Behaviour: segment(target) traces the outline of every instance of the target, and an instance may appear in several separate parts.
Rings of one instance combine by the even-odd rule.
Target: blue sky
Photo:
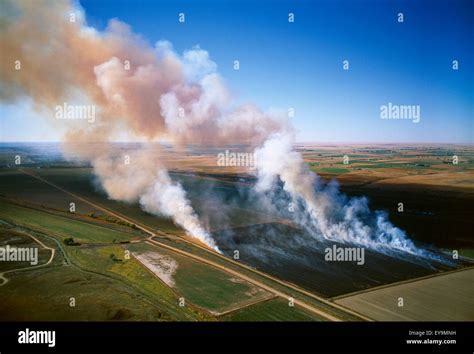
[[[152,45],[161,38],[170,41],[179,53],[196,45],[208,51],[238,102],[253,102],[263,109],[293,107],[295,111],[294,124],[298,132],[298,141],[331,142],[427,142],[472,143],[474,138],[474,45],[473,32],[474,2],[468,0],[392,1],[362,0],[302,1],[297,0],[281,1],[217,1],[169,1],[81,0],[80,4],[85,9],[88,25],[104,30],[109,19],[116,18],[128,24]],[[416,124],[408,120],[380,120],[380,106],[389,102],[402,105],[421,105],[421,122]],[[19,107],[4,107],[8,128],[20,123],[7,121]],[[186,21],[183,25],[177,21],[179,12],[185,13]],[[288,23],[288,12],[295,13],[295,23]],[[240,71],[233,70],[233,60],[240,60]],[[349,71],[342,70],[342,60],[349,60]],[[459,71],[452,70],[452,60],[459,60]],[[404,23],[397,22],[398,12],[404,13]],[[38,132],[47,129],[36,120]]]

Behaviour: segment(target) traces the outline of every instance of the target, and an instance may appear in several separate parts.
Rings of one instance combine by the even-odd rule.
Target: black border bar
[[[207,353],[240,352],[277,353],[281,352],[292,353],[318,353],[329,352],[352,353],[415,353],[419,352],[442,353],[474,353],[474,322],[344,322],[340,323],[320,322],[252,322],[226,323],[211,322],[203,323],[177,322],[160,323],[148,322],[0,322],[0,353],[40,352],[59,353],[143,353],[147,352],[162,353],[172,352]],[[18,344],[18,333],[26,329],[39,331],[55,330],[56,345],[52,348],[45,344]],[[455,339],[457,344],[406,344],[409,339]],[[424,336],[409,335],[409,331],[425,332]],[[444,335],[436,331],[456,331],[454,335]]]

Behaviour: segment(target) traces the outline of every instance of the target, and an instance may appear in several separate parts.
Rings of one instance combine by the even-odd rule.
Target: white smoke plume
[[[355,244],[385,253],[395,250],[423,256],[430,256],[427,252],[416,247],[404,232],[391,224],[383,212],[370,212],[366,198],[348,198],[340,193],[336,184],[332,183],[326,186],[320,183],[318,176],[309,169],[298,152],[293,150],[293,138],[291,134],[285,133],[278,133],[273,135],[256,151],[258,163],[257,169],[258,181],[255,189],[261,193],[270,193],[278,187],[278,183],[283,183],[283,188],[291,197],[292,202],[303,207],[296,210],[293,219],[308,231],[313,237],[347,243]]]
[[[173,218],[176,224],[184,228],[189,234],[215,250],[220,252],[214,241],[201,225],[188,199],[184,190],[180,184],[172,181],[165,167],[161,164],[159,155],[156,148],[152,149],[142,148],[136,151],[116,152],[109,152],[92,160],[95,174],[99,177],[100,182],[110,199],[134,203],[139,202],[143,209],[149,213]],[[128,161],[124,164],[124,156]]]
[[[145,211],[155,214],[161,214],[172,218],[175,222],[186,230],[192,235],[218,252],[220,252],[214,241],[211,237],[208,232],[203,229],[190,203],[186,197],[186,193],[180,184],[172,181],[166,170],[159,170],[152,186],[146,190],[144,194],[140,196],[140,203]]]
[[[97,118],[93,124],[71,126],[64,139],[67,150],[76,143],[87,144],[112,141],[116,133],[126,131],[141,141],[152,142],[163,138],[176,144],[247,144],[257,149],[258,171],[257,190],[263,193],[271,191],[280,180],[284,189],[309,214],[309,219],[299,218],[300,223],[318,237],[356,243],[374,248],[391,248],[413,253],[418,250],[402,231],[392,225],[382,214],[369,212],[366,199],[348,199],[341,195],[333,184],[323,188],[317,176],[308,169],[299,153],[293,150],[293,136],[285,118],[264,112],[252,104],[233,105],[232,98],[208,53],[197,46],[180,56],[167,41],[159,41],[152,47],[125,24],[113,19],[102,33],[87,25],[84,12],[79,6],[68,1],[2,1],[0,5],[0,38],[2,57],[0,64],[0,100],[10,102],[25,96],[32,98],[35,108],[51,116],[55,106],[79,100],[97,107]],[[151,213],[170,217],[188,233],[215,249],[216,245],[199,221],[181,185],[172,181],[158,154],[141,151],[130,154],[131,165],[124,164],[115,150],[92,149],[74,152],[90,162],[101,184],[111,199],[140,203],[143,209]],[[14,70],[14,62],[21,60],[22,70]],[[71,14],[75,14],[75,21],[70,21]],[[51,119],[56,124],[67,124]]]

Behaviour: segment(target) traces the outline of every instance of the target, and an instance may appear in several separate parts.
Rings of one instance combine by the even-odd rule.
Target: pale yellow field
[[[386,321],[474,321],[474,268],[468,269],[393,286],[386,287],[338,299],[336,303],[361,313],[375,320]],[[403,307],[398,306],[399,298],[403,298]]]

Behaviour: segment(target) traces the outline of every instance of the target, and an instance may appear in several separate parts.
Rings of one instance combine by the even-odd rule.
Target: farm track
[[[24,232],[21,232],[31,238],[45,249],[46,249],[51,251],[51,255],[49,259],[46,263],[41,264],[28,267],[26,267],[14,269],[0,273],[0,278],[2,282],[0,286],[2,286],[8,283],[9,279],[5,277],[5,274],[16,272],[26,271],[28,270],[37,269],[48,266],[52,261],[54,259],[55,253],[56,250],[45,245],[42,242],[32,235],[28,233]]]

